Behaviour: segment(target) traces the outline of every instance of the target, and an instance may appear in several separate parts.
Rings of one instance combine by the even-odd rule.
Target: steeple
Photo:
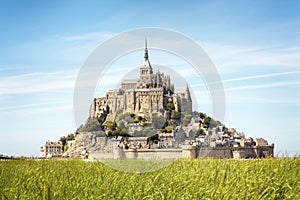
[[[190,92],[189,91],[189,87],[187,83],[186,85],[186,91]]]
[[[153,71],[149,60],[148,57],[147,40],[145,36],[145,46],[144,55],[144,59],[143,63],[140,68],[140,80],[145,83],[149,83],[151,80],[151,76],[153,73]]]
[[[147,43],[147,39],[145,36],[145,44],[144,57],[145,61],[149,60],[148,59],[148,54]]]

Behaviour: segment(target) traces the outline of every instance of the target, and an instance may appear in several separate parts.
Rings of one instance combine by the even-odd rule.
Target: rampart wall
[[[187,145],[189,146],[183,146],[182,149],[129,149],[125,150],[119,147],[115,147],[112,153],[99,152],[95,152],[91,155],[97,159],[126,159],[124,158],[133,159],[143,159],[147,160],[152,159],[167,159],[190,158],[232,158],[236,159],[253,158],[260,158],[264,157],[273,156],[274,149],[274,145],[263,146],[245,147],[225,147],[203,148],[198,148],[195,146]]]

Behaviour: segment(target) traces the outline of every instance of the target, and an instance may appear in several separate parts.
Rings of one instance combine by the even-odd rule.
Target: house
[[[64,147],[61,141],[47,141],[44,146],[40,148],[40,157],[43,158],[60,157],[62,156],[64,149]]]

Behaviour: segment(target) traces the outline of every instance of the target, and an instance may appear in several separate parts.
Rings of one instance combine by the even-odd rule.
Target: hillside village
[[[130,79],[122,81],[120,88],[107,91],[106,96],[93,99],[90,107],[89,116],[85,124],[78,128],[76,132],[60,139],[60,141],[53,142],[49,141],[40,149],[40,153],[41,158],[62,157],[89,158],[90,159],[105,159],[138,158],[143,159],[178,158],[218,157],[219,158],[257,158],[273,156],[274,144],[270,145],[264,138],[246,138],[245,134],[239,132],[232,128],[228,128],[220,122],[215,120],[203,113],[192,111],[192,101],[188,84],[185,88],[176,88],[172,82],[170,76],[158,71],[154,72],[149,59],[147,44],[145,40],[144,60],[140,68],[140,75],[138,79],[134,80]]]

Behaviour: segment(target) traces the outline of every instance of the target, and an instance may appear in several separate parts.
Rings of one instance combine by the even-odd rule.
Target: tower
[[[187,101],[190,102],[192,101],[191,98],[190,92],[188,84],[186,86],[186,92],[185,90]]]
[[[144,57],[144,61],[142,65],[140,67],[140,80],[141,82],[146,83],[150,82],[151,74],[153,74],[153,70],[148,58],[149,58],[148,55],[147,43],[147,39],[145,37],[145,44]]]
[[[190,92],[188,84],[187,83],[186,88],[184,93],[184,97],[182,97],[182,103],[181,107],[182,105],[181,111],[186,112],[190,114],[192,113],[192,101]]]

